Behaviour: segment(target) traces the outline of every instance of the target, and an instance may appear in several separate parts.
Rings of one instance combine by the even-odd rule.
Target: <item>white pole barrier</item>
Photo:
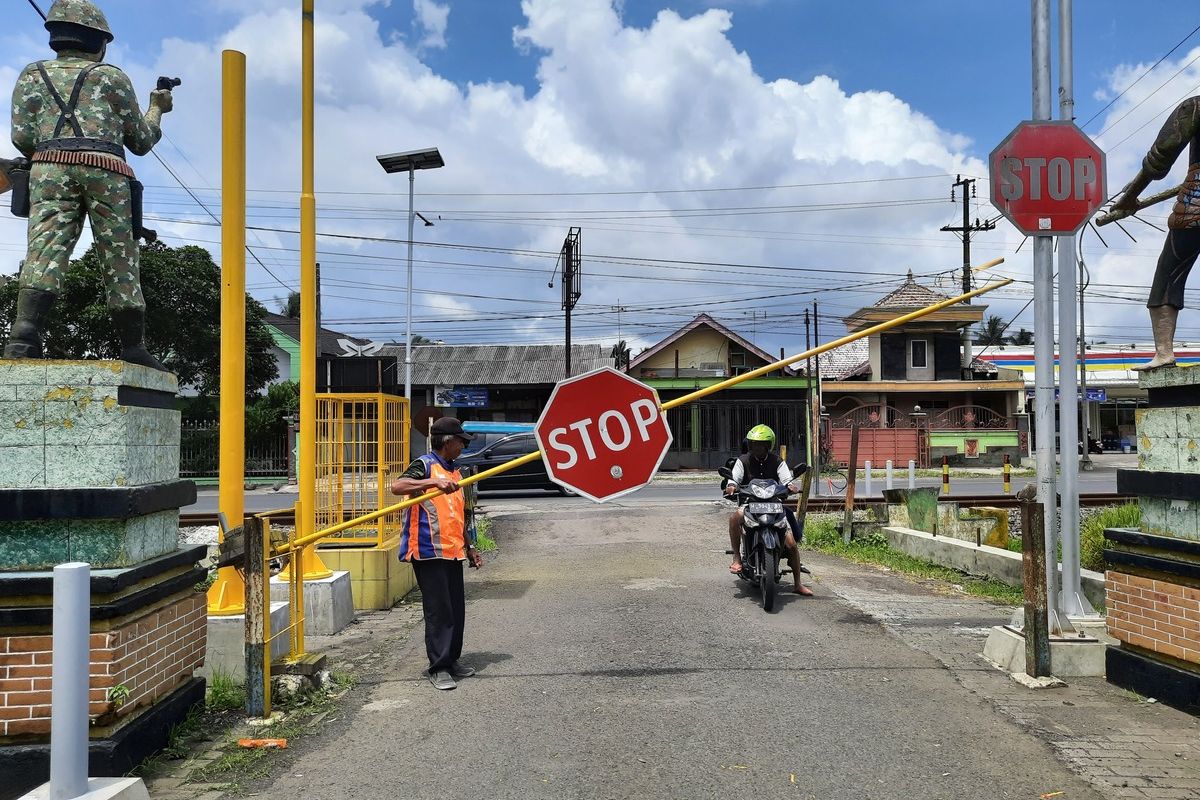
[[[51,755],[49,800],[71,800],[88,793],[88,730],[90,647],[90,564],[77,562],[55,566],[53,573]]]
[[[885,481],[886,489],[890,490],[894,489],[894,484],[893,461],[889,459],[885,462],[886,474],[886,479]]]
[[[865,474],[864,497],[870,496],[872,493],[872,464],[870,460],[865,460]]]
[[[908,487],[910,490],[916,488],[916,466],[914,460],[909,460],[908,465]]]

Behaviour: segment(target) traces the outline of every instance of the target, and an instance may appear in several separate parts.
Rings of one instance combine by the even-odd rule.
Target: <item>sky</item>
[[[416,207],[433,225],[416,227],[413,330],[452,343],[560,342],[563,328],[555,258],[570,227],[581,227],[584,279],[573,327],[575,341],[629,342],[636,354],[705,311],[771,352],[803,350],[805,310],[817,302],[823,339],[845,332],[840,319],[898,286],[910,269],[923,283],[953,294],[962,262],[962,243],[940,227],[962,221],[950,187],[958,174],[978,179],[971,218],[997,218],[988,198],[986,155],[1031,111],[1030,7],[1019,0],[986,0],[835,3],[793,0],[318,0],[316,170],[325,326],[366,338],[402,341],[405,324],[407,181],[381,172],[374,155],[437,145],[447,166],[416,175]],[[101,0],[117,37],[106,59],[128,71],[144,101],[158,74],[183,78],[156,152],[173,175],[151,156],[132,161],[147,189],[146,219],[169,245],[202,244],[220,260],[220,53],[229,47],[246,53],[248,68],[249,289],[272,310],[299,281],[297,230],[300,165],[300,3],[291,0]],[[1200,92],[1200,8],[1178,3],[1083,0],[1074,4],[1076,122],[1107,152],[1110,195],[1132,177],[1166,114],[1183,98]],[[1127,343],[1150,339],[1143,302],[1164,234],[1137,222],[1085,236],[1081,249],[1090,276],[1088,340]],[[1031,246],[1002,218],[995,229],[973,237],[972,262],[1007,259],[989,272],[1019,281],[986,297],[987,311],[1018,327],[1032,328]],[[0,85],[11,87],[24,64],[49,55],[39,18],[25,0],[10,0],[0,38]],[[24,225],[0,211],[0,273],[15,273],[24,249]],[[1177,337],[1200,342],[1200,318],[1185,310]],[[1161,227],[1168,209],[1160,205],[1143,216]]]

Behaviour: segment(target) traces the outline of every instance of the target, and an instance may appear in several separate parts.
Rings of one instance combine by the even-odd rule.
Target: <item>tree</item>
[[[989,315],[977,332],[974,341],[978,344],[989,346],[996,346],[1003,345],[1008,341],[1004,335],[1006,323],[999,315]]]
[[[1010,338],[1010,344],[1018,346],[1031,346],[1034,342],[1034,337],[1032,332],[1020,327],[1017,333]]]
[[[194,387],[200,395],[215,396],[219,390],[220,318],[221,273],[208,251],[196,246],[173,248],[158,242],[142,246],[140,265],[142,285],[147,304],[146,345],[179,378],[180,384]],[[73,359],[117,358],[121,349],[106,306],[102,268],[93,245],[81,258],[72,262],[44,335],[44,352],[48,358]],[[266,310],[259,302],[247,296],[246,311],[246,396],[254,395],[279,374],[271,350],[274,343],[264,321]],[[0,338],[6,340],[14,314],[18,290],[16,280],[0,284]]]
[[[624,369],[629,365],[631,358],[631,351],[626,341],[621,340],[613,346],[610,352],[610,356],[615,360],[615,365],[617,369]]]
[[[301,315],[301,296],[299,292],[291,291],[286,298],[275,298],[279,305],[279,313],[284,316],[295,319],[299,319]]]

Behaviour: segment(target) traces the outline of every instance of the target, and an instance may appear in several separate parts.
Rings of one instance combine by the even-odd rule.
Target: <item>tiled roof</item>
[[[838,381],[862,375],[869,374],[869,342],[865,339],[860,339],[822,354],[818,357],[821,377],[822,381]],[[804,364],[798,364],[797,367],[802,368]]]
[[[751,342],[705,313],[701,313],[685,325],[661,341],[641,352],[632,360],[626,370],[631,373],[650,357],[666,348],[700,326],[706,326],[716,331],[769,364],[777,360],[776,357]],[[783,368],[783,375],[795,374],[796,366]]]
[[[349,354],[337,343],[341,339],[346,339],[360,345],[369,344],[368,340],[363,339],[322,327],[318,332],[318,356],[345,356]],[[269,312],[265,316],[265,323],[298,343],[300,339],[300,319]]]
[[[412,348],[412,384],[417,385],[498,385],[553,384],[563,379],[565,368],[565,345],[418,345]],[[577,375],[602,367],[614,367],[615,363],[610,354],[611,349],[599,344],[572,345],[572,374]],[[404,345],[385,345],[378,355],[396,357],[402,364],[404,353]]]
[[[916,283],[910,269],[904,284],[875,303],[874,308],[922,308],[937,302],[948,299],[948,296]]]

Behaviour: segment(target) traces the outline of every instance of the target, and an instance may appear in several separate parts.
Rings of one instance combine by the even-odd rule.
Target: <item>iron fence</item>
[[[219,452],[220,424],[218,420],[200,419],[184,419],[181,425],[180,456],[180,476],[187,478],[217,477],[219,473]],[[289,462],[288,434],[286,423],[281,423],[277,429],[263,434],[247,433],[245,441],[245,476],[287,478]]]

